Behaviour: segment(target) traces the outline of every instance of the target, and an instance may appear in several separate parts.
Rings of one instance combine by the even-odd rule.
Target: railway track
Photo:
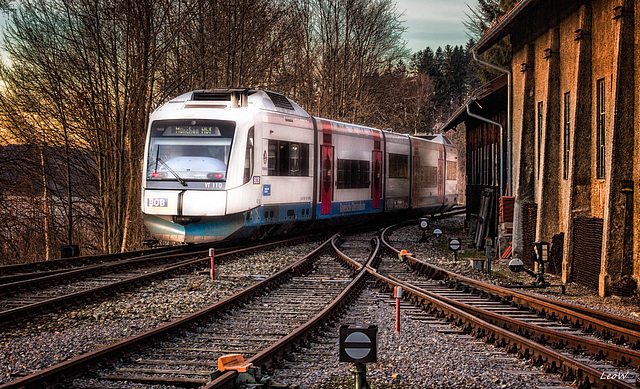
[[[88,265],[51,275],[0,285],[0,326],[4,323],[15,325],[20,319],[52,311],[58,311],[91,299],[104,299],[120,292],[129,290],[133,287],[144,285],[156,280],[200,268],[210,260],[208,250],[175,254],[162,254],[154,253],[142,257]],[[220,261],[253,251],[289,244],[299,241],[299,239],[287,239],[280,241],[249,246],[243,249],[223,249],[216,252],[216,259]]]
[[[345,304],[363,287],[366,274],[361,264],[357,273],[353,262],[343,262],[344,268],[337,272],[336,256],[326,254],[332,247],[332,238],[313,252],[277,273],[254,285],[205,309],[155,329],[49,368],[0,387],[41,387],[54,384],[93,387],[108,386],[124,382],[135,382],[137,387],[161,385],[196,387],[206,384],[210,387],[224,386],[233,381],[237,373],[229,372],[210,382],[210,372],[216,369],[218,356],[231,352],[241,352],[250,357],[248,361],[265,369],[276,358],[306,339]],[[81,379],[72,380],[80,371],[85,373]],[[97,368],[108,360],[108,368]]]
[[[93,255],[64,258],[51,260],[0,266],[0,285],[36,278],[52,275],[88,266],[114,262],[131,259],[153,256],[182,253],[190,251],[202,250],[202,247],[186,246],[166,246],[162,247],[111,254]]]
[[[383,245],[390,254],[376,271],[370,269],[371,274],[388,290],[400,285],[406,293],[404,298],[436,318],[445,319],[459,327],[466,333],[471,333],[475,335],[530,360],[532,364],[543,366],[544,371],[560,374],[562,379],[569,382],[575,381],[579,387],[601,387],[630,388],[635,387],[635,374],[629,374],[640,366],[640,353],[637,349],[640,334],[637,330],[639,323],[603,313],[547,299],[467,278],[428,264],[407,254],[403,255],[383,239]]]
[[[239,374],[233,370],[217,375],[217,358],[223,354],[240,353],[261,372],[277,372],[284,365],[283,356],[288,355],[312,366],[314,359],[335,357],[337,350],[326,343],[335,342],[336,334],[324,328],[329,321],[343,315],[344,305],[358,296],[366,301],[379,300],[379,292],[372,291],[373,281],[387,294],[395,286],[403,286],[405,303],[412,303],[411,315],[455,326],[455,332],[472,335],[527,360],[564,380],[555,382],[559,386],[626,388],[636,387],[634,371],[640,366],[636,322],[467,278],[430,265],[408,255],[402,255],[382,239],[387,256],[380,255],[379,240],[372,236],[360,235],[352,240],[335,237],[303,259],[247,289],[208,308],[145,333],[52,367],[0,387],[39,387],[61,382],[79,387],[158,387],[229,387]],[[352,317],[343,320],[367,320],[367,309],[361,309]],[[301,348],[319,337],[327,338],[311,349]],[[337,266],[333,257],[340,258],[341,266]]]

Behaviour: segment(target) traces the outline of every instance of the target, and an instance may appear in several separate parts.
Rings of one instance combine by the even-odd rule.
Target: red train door
[[[445,175],[445,168],[444,149],[443,145],[439,145],[438,173],[438,203],[444,203],[445,181],[444,179]]]
[[[379,209],[380,207],[382,175],[382,153],[378,150],[373,150],[373,184],[372,189],[373,205],[373,209]]]
[[[323,145],[321,148],[321,162],[322,166],[321,183],[320,182],[321,190],[321,215],[331,214],[331,208],[333,181],[333,146],[327,146]]]

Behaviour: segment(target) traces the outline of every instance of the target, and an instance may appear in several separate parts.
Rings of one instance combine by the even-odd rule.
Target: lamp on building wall
[[[575,41],[583,39],[586,36],[590,35],[590,34],[581,29],[578,29],[574,31],[574,39]]]
[[[550,48],[548,48],[544,50],[543,58],[547,59],[551,58],[552,54],[559,54],[559,52],[557,51],[552,51],[552,49]]]
[[[613,10],[613,14],[612,19],[614,19],[614,20],[622,17],[625,11],[624,6],[620,5],[618,5],[611,10]]]
[[[524,63],[521,63],[520,68],[520,73],[521,71],[523,73],[527,71],[528,67],[527,63],[526,62],[522,62]]]

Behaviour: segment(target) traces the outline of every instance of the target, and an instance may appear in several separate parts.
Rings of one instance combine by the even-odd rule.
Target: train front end
[[[141,202],[145,225],[156,238],[167,241],[190,243],[222,240],[240,230],[245,225],[242,212],[250,209],[250,203],[255,205],[260,192],[249,182],[253,172],[253,138],[254,114],[247,102],[247,90],[230,90],[223,93],[213,93],[205,91],[190,92],[172,100],[156,110],[151,116],[145,152]]]

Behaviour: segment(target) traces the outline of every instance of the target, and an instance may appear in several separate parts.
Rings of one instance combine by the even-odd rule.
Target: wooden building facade
[[[466,187],[465,191],[466,209],[466,219],[475,235],[474,240],[477,249],[482,249],[486,243],[485,238],[491,238],[495,244],[499,235],[511,234],[511,220],[507,220],[508,226],[502,226],[498,211],[500,206],[500,197],[505,195],[507,189],[505,181],[507,152],[506,147],[506,115],[507,79],[506,75],[498,78],[476,90],[470,99],[451,116],[448,121],[441,126],[439,130],[444,132],[450,129],[455,129],[464,122],[466,161]],[[510,239],[506,237],[498,248],[501,252]],[[509,227],[508,231],[503,227]]]

